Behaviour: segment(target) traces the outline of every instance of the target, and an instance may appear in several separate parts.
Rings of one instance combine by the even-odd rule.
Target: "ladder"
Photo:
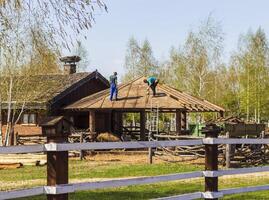
[[[156,106],[153,106],[153,103],[151,99],[151,106],[149,118],[149,128],[148,141],[154,141],[153,134],[158,134],[159,130],[159,108],[157,103]],[[152,164],[153,160],[153,158],[154,152],[152,148],[148,148],[148,152],[149,164]]]

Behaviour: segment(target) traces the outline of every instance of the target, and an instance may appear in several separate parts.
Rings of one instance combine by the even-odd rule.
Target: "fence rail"
[[[14,146],[4,147],[0,147],[0,154],[10,154],[29,153],[33,153],[54,151],[59,152],[63,151],[80,150],[94,150],[117,149],[136,149],[164,147],[185,146],[205,145],[209,145],[216,144],[214,145],[227,144],[269,144],[269,139],[227,139],[203,138],[205,139],[187,140],[183,140],[161,141],[154,141],[132,142],[102,142],[80,143],[54,143],[35,145]]]
[[[169,200],[178,199],[176,200],[198,199],[202,198],[207,199],[216,199],[224,196],[225,195],[233,194],[256,191],[269,190],[269,185],[251,187],[224,189],[226,190],[217,190],[217,177],[228,175],[242,174],[269,171],[269,166],[246,168],[223,170],[211,170],[216,163],[211,163],[206,161],[206,170],[186,173],[181,173],[164,175],[147,177],[132,178],[116,179],[104,181],[88,182],[69,184],[59,183],[61,184],[50,185],[28,189],[7,191],[0,192],[0,199],[8,199],[32,196],[43,194],[50,195],[57,195],[70,193],[82,190],[89,190],[114,187],[126,186],[133,185],[148,184],[166,181],[172,181],[185,179],[198,178],[204,177],[205,179],[207,190],[204,192],[198,192],[162,198],[157,198],[160,200]],[[211,151],[220,144],[269,144],[269,139],[228,139],[214,138],[206,137],[208,138],[193,140],[158,141],[128,142],[117,142],[83,143],[72,144],[68,143],[50,143],[42,145],[17,146],[7,147],[0,147],[0,154],[21,153],[49,152],[53,153],[57,152],[60,153],[67,152],[71,150],[89,150],[112,149],[120,149],[124,148],[128,149],[149,148],[183,146],[204,145],[207,152],[206,156],[206,160],[213,160],[217,158],[218,154]],[[59,165],[65,167],[69,162],[56,163]],[[61,179],[61,175],[57,174],[57,178]],[[213,185],[206,182],[210,180]]]

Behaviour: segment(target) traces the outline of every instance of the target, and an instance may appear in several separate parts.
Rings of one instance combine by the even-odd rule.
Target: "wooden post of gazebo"
[[[181,112],[178,108],[176,111],[176,132],[179,136],[181,133],[182,123],[182,119]]]
[[[96,126],[95,121],[96,123],[95,115],[95,111],[91,111],[93,110],[89,111],[89,130],[91,134],[95,134],[95,130],[96,132],[95,127],[96,127],[95,124]]]
[[[114,109],[111,113],[111,131],[119,136],[121,136],[123,131],[123,113],[120,111],[116,111]]]
[[[108,132],[113,132],[112,123],[113,125],[112,118],[112,110],[109,110],[108,113],[108,122],[107,120],[108,124]]]
[[[117,134],[121,136],[123,131],[123,113],[121,112],[116,112],[117,127]]]
[[[186,130],[187,128],[187,112],[186,111],[182,111],[181,114],[181,126],[183,130]]]
[[[146,121],[145,110],[141,111],[140,112],[140,139],[141,141],[145,141],[146,137],[145,133],[146,131]]]

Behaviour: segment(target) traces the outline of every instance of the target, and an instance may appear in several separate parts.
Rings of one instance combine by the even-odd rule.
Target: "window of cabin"
[[[24,124],[28,124],[28,122],[29,114],[23,114],[23,118],[22,123]]]
[[[33,114],[33,113],[29,115],[29,124],[36,124],[36,114]]]
[[[24,124],[36,124],[37,122],[36,117],[36,113],[25,113],[24,115],[23,113],[22,122]]]

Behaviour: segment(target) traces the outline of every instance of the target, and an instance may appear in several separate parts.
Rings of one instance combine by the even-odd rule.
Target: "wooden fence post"
[[[231,154],[231,145],[230,144],[226,144],[225,153],[226,160],[225,158],[226,163],[224,164],[226,164],[226,168],[230,168],[230,166],[231,160],[230,162]],[[229,139],[230,137],[230,135],[228,131],[226,134],[226,138]]]
[[[216,144],[205,144],[205,170],[208,171],[217,171],[218,169],[218,145]],[[218,192],[218,177],[205,177],[205,192]],[[202,130],[206,137],[209,138],[217,138],[220,131],[219,126],[218,128],[215,124],[212,124],[208,125]],[[219,198],[215,198],[212,200],[216,200]],[[209,198],[204,198],[207,199]]]
[[[84,134],[85,133],[81,132],[80,137],[80,143],[83,143],[84,141]],[[84,158],[84,151],[82,150],[80,150],[80,160],[83,160]]]
[[[148,149],[148,160],[149,164],[152,164],[153,162],[153,150],[150,146]],[[152,132],[149,132],[148,137],[148,141],[153,141],[151,140],[152,136]]]
[[[19,137],[18,132],[16,132],[14,138],[14,145],[18,145],[18,143]]]
[[[47,154],[47,186],[55,186],[61,184],[68,184],[68,151],[48,151]],[[68,141],[68,136],[70,133],[70,122],[63,117],[59,117],[49,117],[47,121],[45,123],[41,124],[42,128],[42,135],[46,136],[47,138],[47,143],[67,143]],[[47,200],[68,200],[68,194],[58,194],[54,195],[52,194],[48,194],[47,196]]]

